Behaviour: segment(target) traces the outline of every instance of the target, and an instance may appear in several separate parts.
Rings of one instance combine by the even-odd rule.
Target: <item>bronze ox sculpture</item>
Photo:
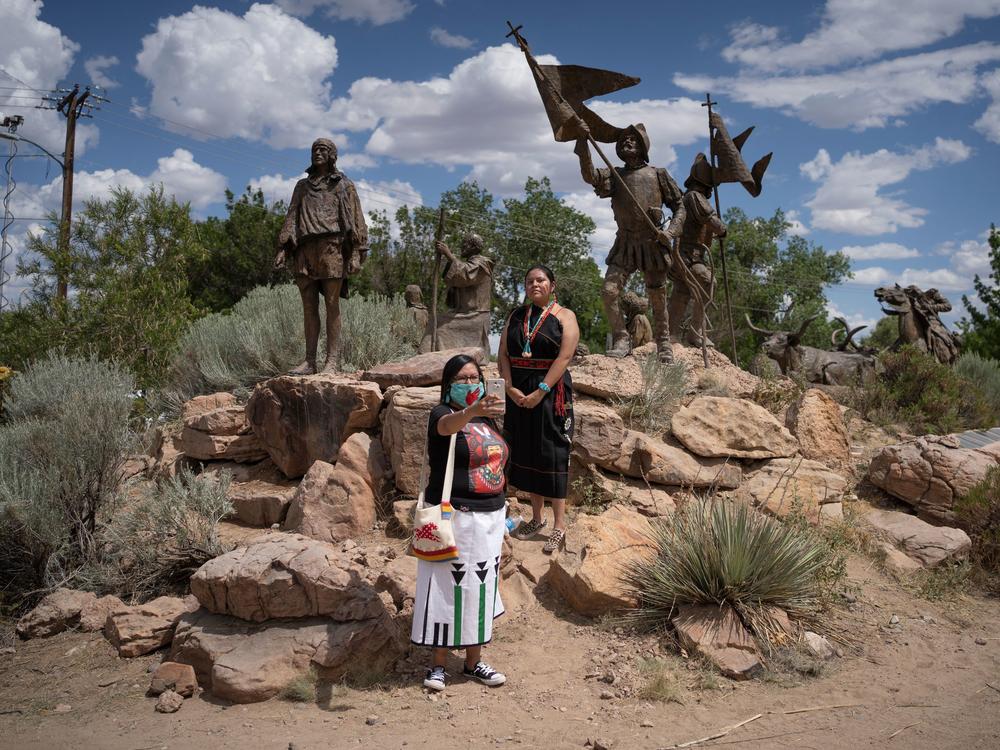
[[[756,326],[745,316],[751,329],[765,337],[762,348],[768,357],[776,361],[783,375],[798,374],[808,382],[832,385],[849,385],[857,383],[867,374],[875,371],[875,357],[873,353],[845,350],[851,343],[851,337],[861,329],[848,330],[843,342],[833,344],[838,347],[838,351],[828,351],[800,344],[801,339],[808,327],[819,315],[806,318],[795,332],[766,330]]]

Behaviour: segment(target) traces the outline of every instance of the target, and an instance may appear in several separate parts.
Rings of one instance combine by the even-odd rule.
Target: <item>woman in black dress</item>
[[[549,498],[553,508],[553,529],[542,551],[550,554],[565,543],[565,513],[573,423],[573,403],[572,380],[567,369],[579,341],[579,329],[574,312],[558,305],[555,299],[555,280],[553,272],[544,265],[535,265],[526,273],[525,284],[528,303],[512,312],[500,339],[498,359],[499,369],[507,384],[507,406],[504,421],[505,438],[511,450],[509,483],[530,494],[533,518],[521,526],[518,533],[523,539],[532,536],[547,523],[543,518],[544,501]]]

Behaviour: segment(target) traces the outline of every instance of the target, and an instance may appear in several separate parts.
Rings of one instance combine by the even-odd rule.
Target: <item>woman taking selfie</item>
[[[501,375],[507,383],[507,408],[504,420],[504,433],[511,450],[509,482],[530,495],[533,517],[518,528],[518,535],[523,538],[531,537],[546,525],[543,514],[545,499],[550,500],[553,510],[553,528],[543,549],[549,555],[565,543],[565,512],[573,422],[573,400],[572,381],[567,368],[579,343],[579,330],[575,314],[556,302],[554,272],[544,265],[536,264],[529,269],[525,278],[527,304],[518,308],[510,315],[500,339],[498,362]]]
[[[486,396],[481,368],[473,358],[458,354],[445,364],[442,375],[441,400],[430,412],[427,431],[427,452],[430,474],[424,495],[426,505],[438,505],[450,494],[451,522],[459,557],[435,562],[419,558],[411,640],[414,644],[433,647],[432,665],[423,684],[431,690],[444,690],[448,649],[465,649],[464,675],[488,686],[502,685],[507,678],[480,659],[483,645],[492,639],[493,620],[505,612],[498,590],[498,575],[505,524],[505,468],[510,453],[493,419],[505,413],[500,396]],[[455,439],[450,493],[445,488],[452,435]]]

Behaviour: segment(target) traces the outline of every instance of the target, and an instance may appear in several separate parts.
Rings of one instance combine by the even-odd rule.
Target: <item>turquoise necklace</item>
[[[523,326],[523,331],[525,339],[522,354],[524,358],[532,358],[531,344],[538,332],[542,324],[549,315],[556,300],[551,300],[542,311],[537,322],[529,330],[529,326],[531,310],[531,304],[529,303],[525,316]]]

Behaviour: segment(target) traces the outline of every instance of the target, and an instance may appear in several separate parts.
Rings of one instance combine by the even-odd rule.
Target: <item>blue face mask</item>
[[[452,383],[449,390],[449,398],[452,403],[461,406],[470,406],[477,402],[485,393],[485,389],[482,383]]]

